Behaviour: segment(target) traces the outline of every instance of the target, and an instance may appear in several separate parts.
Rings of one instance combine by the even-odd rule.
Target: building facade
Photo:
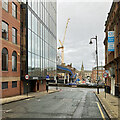
[[[105,36],[106,34],[104,42],[105,48],[105,69],[108,70],[109,70],[109,76],[106,80],[107,86],[111,87],[110,88],[110,93],[114,95],[118,95],[120,91],[120,33],[119,35],[120,31],[120,2],[113,2],[109,13],[108,14],[107,20],[105,24]],[[114,51],[108,51],[108,31],[114,31],[114,40],[115,38],[114,45]]]
[[[82,61],[81,72],[80,70],[79,76],[80,80],[84,80],[85,77],[84,68],[83,62]]]
[[[104,83],[105,81],[104,76],[103,78],[103,74],[105,71],[104,66],[98,66],[98,78],[99,82]],[[95,67],[92,69],[91,82],[93,83],[97,83],[97,67]]]
[[[0,12],[1,10],[0,18],[0,25],[1,29],[0,40],[0,74],[0,88],[2,95],[2,97],[6,97],[10,96],[19,95],[20,93],[20,3],[16,0],[9,2],[6,0],[2,0],[2,2],[0,2]]]
[[[92,71],[88,70],[85,70],[84,73],[85,79],[89,80],[90,83],[91,81],[91,79]]]
[[[40,0],[42,1],[37,0],[39,1],[30,1],[21,4],[21,15],[22,13],[21,20],[21,24],[23,27],[23,29],[21,31],[21,56],[22,54],[21,61],[21,87],[22,85],[21,91],[22,89],[22,94],[27,92],[28,89],[26,88],[28,87],[29,88],[29,91],[41,91],[46,90],[46,76],[50,75],[49,76],[51,80],[55,78],[56,74],[56,66],[57,46],[57,36],[56,38],[57,33],[57,29],[56,23],[57,19],[56,14],[56,2],[45,2],[45,0]],[[27,74],[31,77],[29,79],[27,82],[25,79],[25,75]],[[27,83],[28,82],[28,86],[27,86]]]

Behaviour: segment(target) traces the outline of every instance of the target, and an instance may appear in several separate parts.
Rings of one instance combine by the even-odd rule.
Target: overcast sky
[[[58,27],[57,25],[58,32],[58,39],[63,40],[64,33],[66,24],[68,18],[70,18],[70,22],[69,22],[64,45],[65,50],[64,55],[64,61],[66,64],[73,63],[73,67],[77,68],[79,71],[81,68],[82,61],[83,61],[85,69],[86,70],[91,70],[93,66],[94,67],[96,66],[95,59],[96,59],[95,52],[95,40],[93,40],[93,44],[91,45],[89,45],[90,38],[93,37],[98,36],[98,43],[99,61],[99,65],[101,65],[101,61],[103,66],[105,62],[104,53],[104,45],[103,43],[105,35],[104,31],[105,27],[104,26],[107,19],[108,13],[110,9],[111,5],[111,2],[82,2],[79,0],[78,0],[75,2],[64,2],[61,0],[59,0],[58,3],[58,8],[57,12],[58,18]],[[58,48],[60,45],[59,40],[58,42]],[[66,0],[69,1],[71,0]]]

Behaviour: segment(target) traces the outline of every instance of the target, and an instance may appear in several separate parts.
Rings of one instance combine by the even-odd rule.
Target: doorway
[[[37,80],[37,91],[39,91],[39,80]]]
[[[111,94],[114,95],[115,95],[115,79],[113,77],[111,80]]]

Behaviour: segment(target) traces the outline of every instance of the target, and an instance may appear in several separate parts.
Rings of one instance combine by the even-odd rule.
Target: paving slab
[[[106,93],[106,99],[105,96],[105,92],[100,92],[99,94],[95,93],[101,103],[108,115],[111,119],[115,118],[118,119],[118,99],[120,99],[120,98],[117,97],[110,94]]]

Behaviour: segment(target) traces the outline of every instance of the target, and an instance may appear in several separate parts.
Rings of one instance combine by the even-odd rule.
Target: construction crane
[[[57,49],[59,50],[60,49],[62,49],[61,54],[62,63],[64,63],[64,44],[66,33],[69,21],[70,21],[70,18],[68,18],[66,25],[65,31],[63,39],[63,41],[62,43],[60,39],[59,41],[61,46]]]

